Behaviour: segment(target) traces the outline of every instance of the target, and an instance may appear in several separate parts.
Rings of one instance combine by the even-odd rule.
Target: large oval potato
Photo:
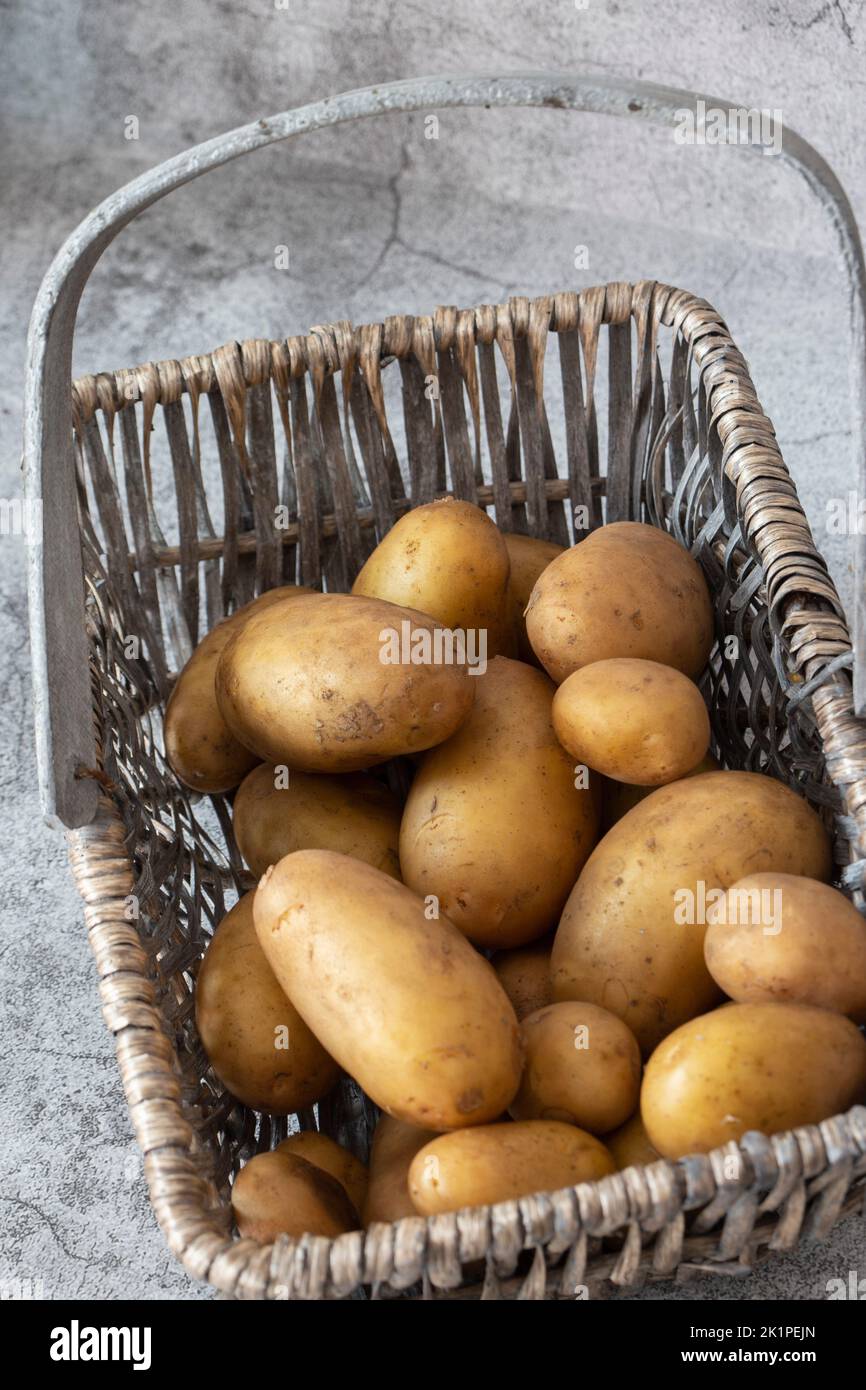
[[[718,1002],[719,991],[703,960],[707,895],[727,888],[748,872],[761,870],[799,873],[826,880],[832,867],[829,840],[820,819],[804,800],[770,776],[741,772],[714,772],[688,778],[658,789],[625,815],[605,836],[587,862],[565,906],[552,951],[553,999],[576,999],[596,1003],[621,1017],[636,1035],[645,1055],[672,1029]]]
[[[711,733],[708,712],[697,686],[679,671],[656,662],[631,658],[613,658],[589,664],[572,673],[558,688],[553,702],[553,722],[558,740],[574,759],[620,782],[649,786],[663,785],[688,775],[706,755]]]
[[[730,998],[742,1003],[793,1002],[814,1005],[845,1014],[857,1023],[866,1023],[866,922],[843,894],[829,885],[804,877],[778,873],[753,873],[734,883],[712,914],[704,941],[705,960],[711,975]]]
[[[730,1004],[683,1025],[661,1043],[647,1064],[641,1094],[641,1113],[650,1141],[664,1157],[675,1158],[690,1153],[703,1153],[754,1130],[769,1134],[817,1122],[847,1109],[866,1094],[866,1041],[855,1025],[842,1015],[805,1005],[772,1003],[768,1004]]]
[[[334,1237],[360,1228],[360,1218],[343,1185],[328,1172],[303,1158],[281,1149],[256,1155],[240,1170],[232,1188],[231,1201],[236,1224],[241,1235],[267,1243],[282,1235],[299,1238],[305,1234]]]
[[[363,1210],[363,1223],[365,1227],[375,1222],[390,1222],[417,1215],[409,1195],[408,1186],[409,1169],[415,1154],[435,1136],[433,1131],[409,1125],[384,1113],[378,1121],[373,1137],[370,1158],[369,1182]]]
[[[540,575],[551,561],[563,552],[564,547],[556,543],[518,533],[502,533],[510,560],[510,573],[508,591],[513,625],[517,640],[517,657],[526,663],[535,665],[539,664],[527,635],[524,614],[534,587]]]
[[[553,939],[546,937],[524,947],[498,952],[490,960],[502,986],[511,1002],[519,1021],[551,1002],[550,962]]]
[[[543,1008],[527,1017],[520,1026],[527,1056],[519,1089],[509,1109],[515,1120],[550,1119],[572,1124],[597,1135],[604,1135],[624,1123],[638,1105],[641,1071],[641,1055],[636,1039],[622,1020],[604,1009],[589,1003],[566,1001]]]
[[[594,790],[576,788],[572,761],[555,738],[551,716],[553,687],[542,671],[499,657],[475,681],[478,691],[472,715],[451,739],[422,758],[406,801],[400,833],[400,861],[404,881],[419,894],[437,896],[442,911],[475,943],[485,947],[508,948],[523,945],[553,928],[576,876],[595,842],[598,814]]]
[[[288,990],[309,1027],[380,1108],[408,1123],[439,1130],[480,1123],[501,1115],[517,1090],[523,1058],[518,1025],[512,1008],[491,967],[447,919],[429,920],[423,902],[407,888],[361,861],[325,850],[292,853],[267,872],[253,902],[256,930],[263,949],[284,990]]]
[[[395,795],[382,783],[363,773],[328,776],[289,771],[288,778],[271,764],[260,764],[246,776],[235,796],[232,811],[234,834],[243,858],[257,877],[287,854],[305,848],[329,849],[358,858],[394,877],[399,877],[399,829],[402,809]]]
[[[413,508],[397,521],[368,558],[355,581],[351,593],[384,600],[428,614],[450,630],[485,634],[485,654],[488,659],[500,654],[513,655],[517,649],[508,596],[510,564],[505,539],[487,513],[469,502],[446,498]]]
[[[604,834],[630,810],[654,791],[653,787],[625,783],[610,779],[605,779],[602,791],[602,830]],[[687,776],[691,777],[707,772],[721,770],[718,761],[708,753]]]
[[[615,1170],[611,1155],[598,1139],[575,1126],[554,1121],[536,1120],[482,1126],[436,1137],[417,1153],[409,1169],[409,1194],[417,1211],[426,1216],[509,1200],[539,1192],[549,1192],[604,1177]]]
[[[308,595],[314,591],[301,586],[288,585],[269,590],[216,625],[200,642],[179,675],[166,707],[164,729],[166,754],[173,771],[184,784],[199,792],[215,794],[232,790],[258,761],[258,757],[235,738],[220,713],[215,692],[215,672],[220,656],[233,635],[255,614],[285,599]]]
[[[368,1182],[368,1171],[365,1165],[350,1151],[320,1131],[304,1130],[292,1134],[278,1145],[276,1152],[300,1157],[337,1179],[345,1190],[356,1210],[360,1213],[366,1197]]]
[[[699,565],[670,534],[639,522],[616,522],[599,528],[549,564],[534,587],[526,614],[526,628],[535,653],[557,684],[580,667],[611,657],[633,657],[657,661],[696,679],[705,665],[714,640],[713,612],[707,585]]]
[[[318,1041],[282,989],[259,944],[253,922],[253,891],[245,895],[220,922],[206,951],[198,975],[195,993],[195,1016],[199,1035],[215,1073],[231,1093],[250,1108],[272,1114],[285,1115],[310,1106],[330,1091],[339,1076],[339,1068]]]
[[[454,654],[444,649],[440,662],[433,646],[439,625],[426,615],[373,599],[337,594],[313,594],[302,603],[284,602],[252,616],[227,644],[217,665],[216,688],[220,712],[235,736],[264,760],[306,772],[355,772],[398,755],[421,751],[447,738],[463,723],[472,706],[476,683],[462,663],[447,659]],[[401,647],[404,632],[411,646]]]

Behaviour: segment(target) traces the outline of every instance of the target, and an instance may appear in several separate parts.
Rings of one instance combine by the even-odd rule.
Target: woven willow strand
[[[717,750],[725,764],[779,776],[807,796],[830,824],[842,881],[862,910],[866,811],[866,729],[851,713],[850,639],[841,607],[745,365],[719,314],[706,301],[652,281],[384,320],[355,330],[345,321],[279,342],[230,343],[212,354],[82,378],[72,388],[100,767],[80,770],[105,788],[94,824],[69,834],[71,858],[100,975],[100,987],[157,1219],[190,1273],[237,1298],[345,1298],[363,1287],[375,1296],[594,1297],[650,1279],[693,1277],[708,1269],[735,1277],[807,1234],[821,1238],[841,1214],[862,1203],[866,1170],[866,1109],[770,1139],[755,1134],[705,1157],[653,1164],[564,1191],[425,1220],[414,1218],[337,1238],[258,1243],[232,1237],[227,1184],[243,1160],[286,1134],[287,1121],[256,1117],[225,1093],[210,1069],[193,1024],[193,981],[203,950],[232,893],[250,885],[233,841],[227,799],[212,798],[224,846],[164,763],[159,716],[173,675],[204,628],[266,587],[291,580],[346,589],[372,546],[406,509],[447,492],[490,507],[502,528],[566,541],[579,507],[591,524],[632,517],[668,528],[700,559],[714,597],[718,638],[738,637],[736,660],[715,652],[704,682]],[[322,1128],[364,1155],[376,1113],[348,1080],[318,1108]],[[400,473],[382,371],[398,363],[407,459]],[[205,441],[218,460],[224,535],[217,534],[202,467]],[[602,334],[607,333],[607,459],[598,407]],[[169,544],[157,514],[171,482],[179,542]],[[565,453],[557,460],[552,407],[558,389]],[[127,656],[127,634],[143,638],[142,658]],[[276,504],[284,505],[290,524],[274,530]]]

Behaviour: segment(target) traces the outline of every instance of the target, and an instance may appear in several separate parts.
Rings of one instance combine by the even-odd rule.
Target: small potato
[[[409,1197],[408,1184],[409,1167],[417,1152],[435,1137],[434,1131],[416,1128],[386,1114],[382,1114],[374,1132],[370,1157],[369,1183],[363,1210],[363,1223],[366,1228],[374,1222],[391,1222],[418,1215]]]
[[[754,1129],[768,1135],[825,1120],[863,1099],[866,1088],[866,1041],[855,1025],[843,1015],[805,1005],[784,1003],[730,1004],[682,1025],[659,1045],[647,1064],[641,1094],[641,1113],[651,1143],[667,1158],[707,1152]]]
[[[491,962],[502,986],[509,998],[519,1021],[539,1009],[552,1002],[550,975],[551,937],[546,937],[525,947],[497,952]]]
[[[841,891],[815,880],[790,874],[755,873],[740,879],[728,889],[709,923],[704,942],[705,959],[711,975],[730,998],[742,1003],[790,1002],[814,1005],[844,1014],[860,1025],[866,1023],[866,922]]]
[[[330,593],[309,595],[302,603],[287,601],[254,615],[228,642],[218,662],[215,683],[220,712],[235,736],[263,760],[300,771],[337,773],[359,771],[399,755],[428,749],[452,735],[471,711],[477,682],[451,649],[436,650],[438,624],[424,614],[374,599]]]
[[[540,665],[527,636],[524,614],[533,589],[539,577],[550,562],[563,552],[564,547],[556,543],[517,533],[502,533],[510,560],[510,576],[508,590],[513,624],[517,639],[517,655],[521,661],[534,665]]]
[[[510,563],[505,539],[487,513],[469,502],[446,498],[413,508],[394,524],[364,564],[353,585],[352,594],[380,599],[425,613],[450,630],[485,634],[487,660],[497,655],[515,655],[516,645],[508,593]]]
[[[328,851],[304,850],[285,857],[264,876],[255,895],[254,912],[257,936],[275,973],[316,1035],[380,1108],[411,1124],[442,1130],[486,1122],[502,1114],[517,1090],[524,1056],[515,1014],[491,967],[445,917],[429,918],[424,901],[401,884],[359,860]]]
[[[706,664],[714,639],[713,609],[707,585],[699,565],[673,536],[653,526],[635,522],[615,522],[599,528],[551,562],[541,574],[531,594],[526,616],[526,629],[535,653],[557,685],[578,668],[612,657],[637,657],[671,666],[696,680]]]
[[[688,775],[706,755],[711,733],[707,709],[696,685],[676,669],[651,661],[629,658],[612,658],[581,667],[560,684],[553,701],[553,725],[560,743],[578,761],[619,782],[657,787]]]
[[[289,585],[269,590],[219,623],[203,638],[178,676],[166,708],[164,733],[167,758],[177,777],[186,785],[199,792],[215,794],[228,791],[237,786],[259,759],[230,732],[218,708],[215,691],[215,672],[220,656],[233,635],[255,614],[283,600],[308,595],[314,591],[302,586]]]
[[[473,683],[478,688],[473,712],[454,736],[424,757],[413,780],[400,825],[400,862],[404,881],[422,897],[436,896],[442,911],[474,943],[485,948],[511,948],[524,945],[551,932],[579,872],[594,845],[598,826],[598,804],[593,786],[578,785],[572,761],[554,736],[551,711],[554,688],[545,674],[520,662],[497,657]]]
[[[360,1218],[344,1187],[337,1179],[320,1167],[295,1154],[279,1149],[256,1155],[240,1170],[232,1188],[232,1209],[240,1235],[265,1243],[274,1241],[281,1234],[296,1238],[308,1234],[332,1238],[360,1228]]]
[[[639,1109],[626,1122],[613,1132],[604,1136],[604,1143],[613,1156],[618,1172],[632,1166],[637,1166],[658,1161],[662,1157],[650,1142]]]
[[[653,786],[641,786],[605,779],[602,792],[602,829],[604,834],[630,810],[654,791]],[[720,765],[712,755],[708,754],[685,776],[692,777],[706,772],[721,771]]]
[[[259,944],[254,928],[252,905],[255,892],[247,893],[220,922],[206,951],[198,976],[195,995],[195,1015],[199,1035],[215,1073],[231,1093],[252,1109],[283,1116],[310,1106],[329,1092],[339,1076],[339,1068],[317,1040],[281,988]]]
[[[287,854],[305,848],[330,849],[365,861],[393,877],[399,877],[399,830],[402,807],[386,785],[363,773],[328,776],[291,771],[288,775],[270,764],[261,764],[249,773],[236,793],[232,811],[234,832],[238,847],[252,872],[258,877]]]
[[[532,1014],[520,1025],[527,1055],[521,1085],[509,1109],[515,1120],[556,1120],[571,1124],[601,1136],[623,1123],[639,1103],[641,1059],[638,1043],[624,1022],[606,1010],[595,1005],[573,1001],[549,1005]]]
[[[336,1178],[345,1190],[356,1210],[360,1212],[365,1200],[368,1182],[368,1172],[366,1166],[350,1151],[319,1131],[305,1130],[291,1135],[277,1146],[276,1152],[298,1156]]]
[[[550,1192],[603,1177],[615,1171],[613,1159],[600,1140],[574,1126],[554,1121],[534,1120],[481,1126],[439,1136],[422,1148],[413,1159],[409,1173],[409,1193],[417,1212],[426,1216],[514,1199],[540,1192]]]

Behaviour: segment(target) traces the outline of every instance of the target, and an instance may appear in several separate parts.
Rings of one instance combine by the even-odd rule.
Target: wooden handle
[[[88,647],[83,618],[84,592],[72,442],[71,379],[72,342],[79,300],[90,274],[105,248],[134,217],[175,189],[240,156],[307,131],[375,115],[442,108],[531,106],[596,112],[676,126],[684,110],[732,108],[732,104],[686,91],[577,73],[412,79],[351,92],[246,125],[195,147],[145,173],[103,201],[67,239],[44,278],[33,307],[28,342],[24,447],[27,498],[41,505],[42,533],[31,541],[28,563],[31,644],[40,788],[44,813],[73,829],[93,821],[100,787],[81,770],[94,767],[96,758]],[[779,157],[802,173],[830,216],[838,237],[848,281],[852,329],[853,438],[859,485],[866,494],[866,276],[859,234],[849,202],[833,171],[809,144],[777,123],[773,134],[782,141]],[[866,535],[857,540],[855,634],[855,697],[858,713],[866,712]],[[749,124],[750,149],[762,153],[760,132]]]

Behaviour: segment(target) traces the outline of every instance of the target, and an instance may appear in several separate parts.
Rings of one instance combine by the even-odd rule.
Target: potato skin
[[[557,1120],[577,1126],[595,1135],[604,1135],[624,1122],[637,1106],[640,1092],[641,1054],[636,1040],[622,1019],[595,1005],[572,1000],[551,1005],[530,1015],[520,1026],[527,1055],[521,1085],[509,1109],[514,1120]]]
[[[687,778],[658,789],[632,809],[603,838],[583,869],[563,912],[552,952],[553,999],[581,999],[601,1005],[628,1022],[646,1056],[667,1033],[718,1002],[719,990],[706,967],[703,954],[704,924],[687,925],[683,920],[684,892],[726,888],[751,870],[792,872],[828,879],[832,864],[828,837],[819,818],[803,799],[774,779],[760,774],[724,771]]]
[[[473,714],[451,739],[422,758],[405,804],[400,835],[400,861],[404,881],[420,895],[437,895],[442,912],[474,942],[484,947],[511,948],[524,945],[551,930],[597,835],[598,811],[593,789],[576,789],[572,761],[554,737],[551,715],[553,688],[545,674],[518,662],[498,657],[474,683],[478,688]]]
[[[648,786],[639,786],[605,778],[602,791],[602,832],[605,833],[630,810],[653,792],[655,788]],[[713,755],[707,754],[696,767],[685,775],[689,777],[696,776],[706,772],[722,770]]]
[[[626,1122],[613,1132],[604,1136],[604,1142],[614,1160],[618,1172],[630,1167],[655,1162],[662,1157],[651,1143],[647,1134],[639,1108]]]
[[[860,1025],[866,1023],[866,923],[845,895],[827,884],[790,874],[753,873],[742,878],[729,888],[719,920],[709,922],[704,943],[705,960],[711,975],[730,998],[742,1003],[785,1002],[809,1004],[844,1014]],[[763,894],[780,894],[781,919],[778,933],[772,911],[764,923],[760,908]],[[751,912],[743,911],[742,896],[748,894],[758,909],[753,922]],[[775,899],[765,900],[773,907]]]
[[[613,1160],[600,1140],[574,1126],[554,1121],[536,1120],[480,1126],[435,1138],[417,1153],[409,1169],[409,1193],[417,1212],[426,1216],[509,1200],[539,1192],[549,1192],[603,1177],[614,1171]]]
[[[259,945],[253,922],[253,891],[242,897],[219,924],[207,948],[198,975],[195,994],[195,1013],[198,1032],[214,1071],[229,1091],[250,1108],[276,1115],[289,1114],[312,1105],[330,1091],[339,1076],[339,1068],[317,1040],[281,988]],[[287,1028],[288,1048],[277,1048],[277,1029]]]
[[[683,1025],[662,1042],[647,1064],[641,1095],[641,1113],[650,1141],[666,1158],[707,1152],[754,1129],[769,1134],[817,1122],[848,1109],[866,1092],[866,1041],[853,1023],[841,1015],[806,1005],[772,1003],[768,1004],[729,1004]]]
[[[266,592],[217,624],[200,642],[179,675],[166,707],[164,731],[167,759],[179,780],[196,791],[212,794],[229,791],[238,785],[249,770],[258,762],[258,758],[234,737],[218,709],[215,691],[215,672],[221,654],[232,637],[256,613],[288,598],[296,598],[315,592],[305,587],[286,585]]]
[[[409,1125],[386,1114],[382,1114],[374,1131],[370,1157],[369,1185],[362,1213],[365,1228],[375,1222],[390,1222],[417,1215],[408,1193],[408,1174],[411,1163],[416,1153],[436,1136],[433,1131]]]
[[[326,851],[308,850],[289,855],[265,875],[255,896],[254,915],[259,942],[284,989],[289,989],[308,1025],[381,1109],[409,1123],[440,1130],[481,1123],[501,1115],[517,1090],[523,1058],[518,1025],[510,1004],[492,969],[447,919],[427,920],[424,903],[407,888],[361,861]]]
[[[550,961],[552,946],[552,937],[546,937],[526,946],[498,952],[492,958],[491,963],[503,988],[510,1000],[519,1021],[551,1002]]]
[[[446,628],[487,632],[487,658],[516,654],[516,635],[513,628],[508,593],[510,563],[504,535],[482,509],[466,501],[446,498],[411,509],[394,524],[367,560],[353,584],[352,594],[381,599],[430,615]]]
[[[537,580],[549,563],[564,551],[564,547],[556,543],[517,533],[502,533],[510,560],[510,574],[508,590],[513,625],[517,641],[517,657],[526,664],[540,665],[527,635],[524,613]]]
[[[278,1145],[276,1152],[285,1153],[302,1158],[335,1178],[345,1190],[354,1207],[360,1212],[366,1197],[368,1182],[368,1169],[352,1152],[321,1132],[310,1129],[292,1134]]]
[[[599,528],[548,565],[533,588],[526,615],[526,630],[536,655],[557,684],[582,666],[610,657],[634,657],[657,661],[696,679],[705,665],[714,639],[713,611],[706,581],[696,561],[672,536],[652,526],[634,522],[617,522]]]
[[[282,1234],[296,1238],[309,1234],[332,1238],[360,1228],[360,1218],[343,1186],[330,1173],[297,1155],[278,1149],[256,1155],[240,1170],[232,1188],[232,1206],[236,1224],[241,1235],[263,1242],[271,1242]]]
[[[364,860],[393,877],[399,877],[399,831],[402,807],[386,785],[363,773],[328,776],[290,771],[287,786],[276,786],[276,768],[271,764],[260,764],[246,776],[235,796],[232,811],[235,838],[244,859],[257,878],[287,854],[303,848],[326,848]]]
[[[356,772],[398,755],[424,750],[450,736],[467,717],[474,699],[476,682],[460,664],[389,664],[380,660],[384,630],[400,631],[405,620],[413,631],[434,632],[438,625],[426,615],[377,600],[338,594],[311,594],[303,605],[284,602],[254,616],[230,639],[217,665],[216,689],[220,712],[233,733],[262,759],[305,772]]]
[[[612,658],[587,665],[572,673],[557,689],[553,703],[553,722],[558,740],[574,759],[620,782],[648,786],[659,786],[687,776],[706,755],[711,733],[708,712],[697,686],[679,671],[656,662],[631,658]]]

